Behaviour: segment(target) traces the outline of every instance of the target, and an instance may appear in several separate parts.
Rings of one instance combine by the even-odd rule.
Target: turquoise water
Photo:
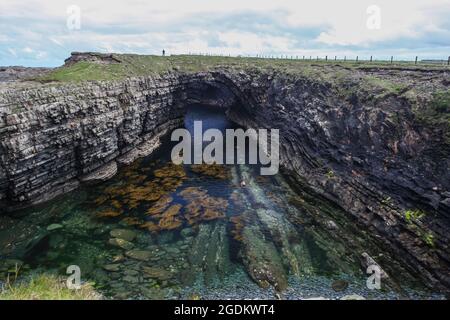
[[[65,275],[68,265],[79,265],[82,281],[92,282],[106,297],[120,299],[240,298],[279,298],[293,299],[317,297],[338,298],[352,293],[375,299],[418,298],[435,298],[439,296],[429,292],[371,239],[357,228],[353,222],[345,220],[342,212],[312,195],[309,191],[292,190],[286,175],[260,176],[258,167],[249,165],[209,166],[173,165],[170,160],[170,150],[174,143],[167,139],[156,153],[120,170],[113,179],[95,186],[86,186],[45,204],[17,212],[13,215],[0,218],[0,252],[3,264],[10,259],[19,259],[24,265],[20,273],[23,278],[32,273],[47,273]],[[197,106],[189,109],[185,119],[185,128],[192,130],[193,120],[203,120],[203,129],[215,128],[222,129],[236,127],[222,114],[204,107]],[[383,284],[383,290],[369,290],[366,286],[367,276],[361,266],[360,254],[367,251],[390,273],[392,280]],[[5,277],[8,271],[0,263],[0,270]],[[325,227],[331,221],[335,222],[332,228]]]

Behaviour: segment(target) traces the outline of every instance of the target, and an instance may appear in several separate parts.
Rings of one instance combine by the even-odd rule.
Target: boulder
[[[133,259],[141,261],[149,261],[153,255],[153,253],[149,251],[144,250],[140,250],[136,249],[137,250],[130,250],[126,252],[125,253],[126,256]]]
[[[117,238],[111,238],[108,243],[113,246],[119,247],[123,249],[128,250],[132,249],[134,246],[134,244],[130,242],[123,239]]]
[[[111,237],[125,240],[130,242],[134,240],[136,238],[136,234],[134,231],[127,229],[114,229],[110,231],[110,233]]]

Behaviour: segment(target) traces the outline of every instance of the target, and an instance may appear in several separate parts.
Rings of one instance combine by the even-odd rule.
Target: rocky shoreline
[[[317,78],[313,75],[293,75],[276,70],[238,69],[222,66],[213,71],[188,73],[174,71],[168,74],[111,81],[96,81],[62,84],[54,83],[13,86],[9,85],[0,89],[0,191],[1,211],[5,212],[47,200],[76,188],[83,182],[104,180],[114,175],[117,165],[125,165],[152,152],[158,145],[159,138],[179,124],[188,103],[201,103],[225,108],[230,119],[245,127],[281,129],[281,164],[291,178],[291,184],[314,194],[331,204],[377,240],[383,248],[399,257],[407,267],[434,288],[448,292],[450,285],[450,251],[450,181],[448,144],[442,131],[421,121],[415,112],[432,103],[433,93],[449,89],[449,74],[440,70],[376,69],[362,69],[336,82],[333,77],[343,72],[343,66],[323,66],[322,73],[330,77]],[[387,79],[400,85],[393,90],[381,89],[377,79]],[[302,206],[299,195],[297,206]]]

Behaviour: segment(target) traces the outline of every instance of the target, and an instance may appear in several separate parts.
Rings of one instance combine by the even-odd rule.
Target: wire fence
[[[422,64],[445,65],[450,66],[450,57],[443,59],[422,59],[418,56],[410,60],[406,59],[396,60],[394,56],[378,59],[374,55],[364,57],[356,55],[357,56],[340,56],[336,55],[332,56],[324,55],[326,56],[298,55],[292,55],[280,54],[276,55],[258,54],[250,55],[252,54],[241,55],[206,53],[196,53],[190,52],[187,54],[191,55],[217,57],[251,58],[264,59],[289,60],[332,62],[344,62],[367,63],[380,63],[395,64],[404,63],[417,65]]]

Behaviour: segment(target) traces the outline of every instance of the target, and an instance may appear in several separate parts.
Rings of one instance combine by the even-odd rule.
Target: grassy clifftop
[[[93,61],[80,61],[62,66],[37,79],[43,81],[57,81],[61,82],[70,81],[101,80],[116,80],[129,77],[162,74],[173,71],[186,72],[194,72],[207,71],[219,68],[254,69],[273,69],[287,73],[298,73],[314,75],[323,75],[338,67],[341,73],[353,70],[362,70],[370,68],[408,69],[417,70],[433,70],[447,68],[443,66],[422,65],[418,66],[405,62],[398,62],[392,65],[386,62],[366,63],[366,62],[310,60],[280,59],[267,59],[244,57],[201,56],[191,55],[177,55],[164,57],[160,56],[128,54],[111,54],[116,62],[101,63]]]

